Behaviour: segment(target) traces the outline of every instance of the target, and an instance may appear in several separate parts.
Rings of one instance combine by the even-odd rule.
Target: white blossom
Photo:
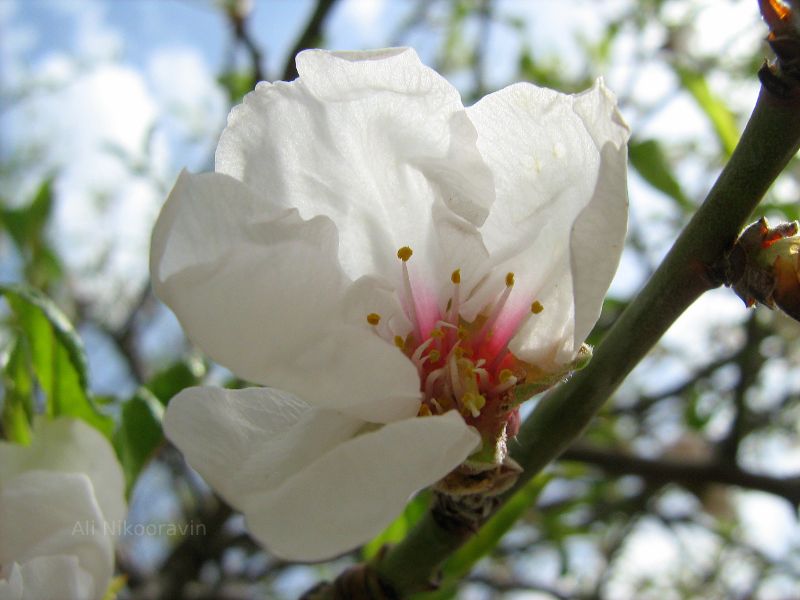
[[[70,600],[99,600],[104,597],[114,572],[114,530],[125,516],[124,477],[111,445],[99,432],[78,419],[37,420],[33,442],[27,446],[0,441],[0,597],[4,600],[33,600],[47,598]]]
[[[156,293],[175,312],[191,341],[240,377],[268,387],[233,390],[192,387],[170,401],[164,430],[192,464],[227,501],[244,513],[252,534],[281,557],[309,560],[324,559],[363,543],[389,523],[415,491],[436,482],[482,447],[496,463],[503,460],[500,444],[518,425],[516,388],[537,389],[570,369],[595,322],[621,252],[627,219],[626,158],[627,129],[602,81],[583,94],[569,96],[523,83],[499,90],[466,109],[456,89],[405,48],[369,52],[306,51],[297,56],[299,77],[295,82],[260,83],[231,114],[216,153],[215,173],[180,175],[154,228],[150,268]]]

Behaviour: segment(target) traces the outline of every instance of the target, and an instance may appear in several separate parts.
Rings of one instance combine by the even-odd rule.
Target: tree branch
[[[566,450],[561,456],[562,460],[577,461],[594,465],[613,475],[637,475],[654,484],[678,483],[691,487],[703,486],[709,483],[718,483],[767,492],[783,497],[796,507],[800,504],[800,475],[788,478],[779,478],[751,473],[742,469],[735,465],[714,461],[710,462],[693,462],[644,458],[625,453],[605,450],[579,444]]]
[[[295,56],[303,50],[319,46],[322,39],[322,30],[325,20],[338,0],[318,0],[314,11],[305,29],[300,36],[292,50],[289,52],[288,57],[283,70],[283,74],[281,78],[284,81],[291,81],[298,77],[298,74],[295,62]]]

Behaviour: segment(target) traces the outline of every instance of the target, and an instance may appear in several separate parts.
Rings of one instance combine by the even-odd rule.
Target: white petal
[[[108,440],[92,427],[80,420],[62,417],[55,419],[36,419],[34,439],[29,446],[0,442],[0,471],[3,475],[3,481],[17,474],[34,469],[67,473],[84,473],[90,478],[98,504],[106,521],[117,522],[125,518],[127,510],[124,494],[124,475],[115,453]]]
[[[625,165],[627,129],[617,111],[614,98],[600,82],[582,95],[568,96],[527,84],[516,84],[488,96],[467,111],[479,131],[479,148],[493,171],[498,197],[481,231],[495,266],[494,279],[499,282],[508,270],[516,274],[516,283],[508,305],[511,310],[524,310],[536,298],[543,304],[545,312],[530,319],[510,347],[526,361],[563,363],[570,360],[599,315],[600,304],[618,262],[626,225],[627,203]],[[491,301],[491,296],[477,294],[472,309]],[[487,295],[502,285],[498,283],[483,287]]]
[[[75,556],[81,569],[92,576],[95,597],[100,599],[107,588],[113,573],[114,562],[112,536],[106,534],[105,523],[90,480],[85,474],[48,471],[29,471],[8,479],[4,478],[0,492],[0,564],[15,562],[23,565],[37,557],[67,555]]]
[[[164,433],[184,454],[189,464],[232,505],[241,509],[244,497],[255,491],[273,489],[299,470],[364,427],[364,422],[335,412],[316,409],[291,395],[274,389],[256,388],[234,390],[206,387],[198,387],[184,390],[170,401],[164,419]]]
[[[337,252],[344,271],[353,281],[363,276],[385,274],[397,269],[395,254],[399,247],[408,245],[421,255],[433,256],[436,247],[431,211],[439,203],[458,216],[476,225],[483,223],[494,196],[491,175],[475,146],[476,133],[463,108],[458,92],[446,80],[422,64],[412,49],[399,49],[368,53],[339,54],[322,51],[305,51],[297,57],[300,79],[292,83],[260,84],[231,114],[216,153],[216,170],[241,180],[266,199],[299,209],[304,219],[323,214],[335,222],[342,242]]]
[[[36,600],[49,599],[70,600],[85,600],[93,598],[102,599],[104,590],[96,592],[94,582],[90,574],[81,568],[76,556],[61,555],[34,558],[22,565],[14,563],[11,567],[11,572],[7,581],[0,580],[0,600]]]
[[[604,298],[619,264],[627,228],[627,191],[625,177],[627,166],[627,152],[620,152],[610,144],[602,147],[600,171],[592,202],[581,212],[573,227],[570,240],[571,264],[575,310],[574,348],[578,348],[591,331],[600,315]]]
[[[0,600],[22,600],[23,594],[23,586],[24,584],[20,567],[17,563],[13,563],[0,566]]]
[[[341,271],[336,257],[337,233],[332,221],[322,216],[304,222],[295,211],[259,212],[259,201],[247,187],[225,175],[183,175],[178,180],[155,227],[151,255],[151,267],[156,293],[173,309],[190,339],[216,360],[247,380],[286,389],[319,406],[335,408],[369,420],[387,421],[414,415],[419,405],[419,380],[413,365],[392,344],[377,337],[366,323],[366,313],[355,322],[343,318],[349,311],[345,303],[349,282]]]
[[[393,520],[416,491],[439,480],[464,460],[480,442],[480,438],[456,412],[445,415],[404,420],[358,436],[337,446],[272,490],[254,493],[245,500],[244,510],[248,527],[255,537],[279,556],[287,559],[312,561],[326,559],[351,549],[369,540]]]

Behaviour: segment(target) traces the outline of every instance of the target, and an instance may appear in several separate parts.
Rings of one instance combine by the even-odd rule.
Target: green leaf
[[[376,557],[381,549],[384,545],[396,543],[405,537],[408,532],[422,517],[425,513],[430,501],[430,494],[424,490],[408,503],[403,513],[380,534],[365,545],[362,549],[362,556],[364,561],[369,561]]]
[[[5,296],[11,311],[18,355],[11,357],[5,366],[6,376],[14,379],[19,389],[26,389],[25,394],[31,407],[35,405],[35,390],[32,385],[20,387],[22,368],[18,361],[23,361],[31,378],[35,378],[44,400],[44,413],[51,416],[70,416],[82,419],[110,438],[114,427],[113,419],[101,412],[94,403],[87,389],[87,363],[81,342],[73,327],[54,303],[38,291],[29,286],[0,286],[0,295]]]
[[[206,365],[199,359],[188,358],[175,363],[154,375],[146,384],[146,388],[165,406],[173,396],[185,388],[199,384],[206,371]]]
[[[25,445],[29,444],[31,440],[31,425],[34,413],[33,398],[33,383],[32,376],[24,360],[24,350],[19,340],[13,340],[9,351],[4,362],[2,374],[4,390],[4,399],[2,417],[2,427],[7,439],[13,442]]]
[[[647,140],[639,142],[632,142],[629,146],[629,155],[632,164],[639,174],[653,187],[674,199],[683,209],[693,209],[692,204],[683,192],[679,183],[673,175],[668,161],[663,152],[661,145],[655,140]]]
[[[18,208],[0,208],[0,219],[17,247],[22,251],[28,244],[30,239],[38,236],[44,227],[51,211],[52,205],[52,179],[48,179],[40,185],[33,199],[28,205]]]
[[[415,595],[413,600],[442,600],[455,597],[458,584],[469,572],[476,563],[493,549],[514,524],[535,502],[541,492],[553,476],[549,474],[540,474],[529,482],[512,496],[485,525],[444,563],[442,570],[442,583],[437,591]]]
[[[113,443],[121,462],[126,479],[126,490],[129,495],[138,476],[157,448],[163,443],[162,423],[164,408],[157,398],[150,391],[143,387],[138,391],[136,395],[122,405],[119,427],[113,436]]]
[[[46,237],[45,228],[53,207],[52,178],[48,178],[39,187],[31,202],[21,208],[10,208],[0,207],[0,223],[7,232],[24,260],[26,279],[38,286],[44,286],[61,275],[61,265],[55,253],[51,248]]]
[[[721,146],[728,157],[732,154],[740,136],[735,116],[721,99],[712,92],[702,74],[679,66],[675,66],[675,71],[683,87],[691,94],[695,101],[710,120]]]
[[[218,77],[218,82],[227,92],[231,104],[236,104],[242,101],[243,97],[249,92],[253,90],[257,82],[252,73],[246,72],[228,71]]]

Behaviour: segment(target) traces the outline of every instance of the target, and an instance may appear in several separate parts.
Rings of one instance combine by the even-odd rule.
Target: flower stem
[[[681,313],[703,293],[720,285],[714,274],[716,265],[722,260],[767,189],[800,147],[800,90],[780,98],[763,87],[754,110],[736,149],[702,205],[682,232],[663,262],[639,294],[623,313],[595,351],[592,361],[569,381],[545,396],[521,428],[512,455],[525,470],[515,487],[505,494],[506,499],[555,459],[581,435],[602,405]],[[466,540],[465,532],[445,530],[429,513],[405,539],[389,550],[375,566],[382,579],[402,597],[425,588],[444,559]]]

